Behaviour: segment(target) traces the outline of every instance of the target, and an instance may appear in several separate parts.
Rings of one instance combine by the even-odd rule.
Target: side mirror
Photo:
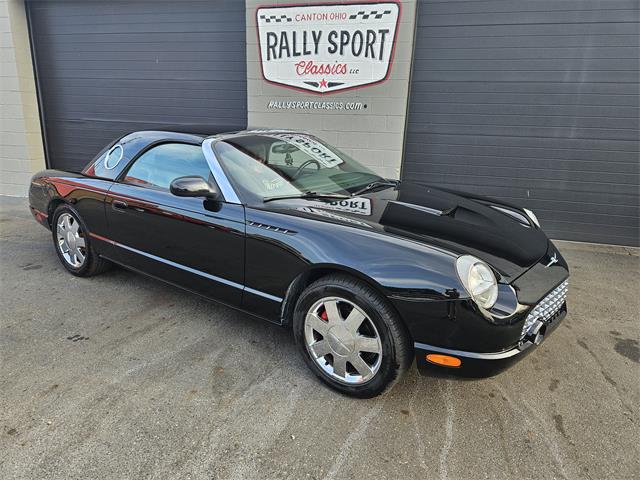
[[[221,194],[217,187],[213,186],[203,178],[198,176],[184,176],[173,180],[170,185],[170,190],[172,194],[181,197],[203,197],[215,200],[221,199]]]

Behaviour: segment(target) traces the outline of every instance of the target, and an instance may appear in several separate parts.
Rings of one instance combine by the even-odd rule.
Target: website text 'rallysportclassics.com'
[[[363,110],[367,108],[367,104],[360,102],[323,101],[284,101],[270,100],[267,105],[268,109],[281,110]]]

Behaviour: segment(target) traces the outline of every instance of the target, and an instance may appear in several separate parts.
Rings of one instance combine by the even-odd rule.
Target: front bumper
[[[488,377],[498,374],[523,358],[545,339],[560,323],[566,316],[567,310],[566,301],[557,313],[550,319],[542,324],[536,329],[534,334],[525,337],[514,347],[505,351],[485,353],[479,353],[438,347],[418,342],[414,344],[417,365],[420,373],[427,375],[433,372],[445,373],[465,377]],[[431,354],[445,355],[459,359],[461,363],[459,367],[444,367],[433,363],[427,360],[427,356]]]

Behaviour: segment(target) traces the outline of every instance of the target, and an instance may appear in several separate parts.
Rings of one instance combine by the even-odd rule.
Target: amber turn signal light
[[[456,368],[460,367],[462,363],[460,359],[455,357],[439,354],[426,354],[426,360],[431,363],[438,365],[447,367]]]

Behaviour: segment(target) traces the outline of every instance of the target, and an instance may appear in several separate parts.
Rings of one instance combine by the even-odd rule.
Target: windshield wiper
[[[361,194],[365,193],[379,187],[398,187],[401,181],[397,180],[379,180],[369,184],[353,193],[352,192],[352,196],[357,196]]]
[[[316,198],[339,199],[346,199],[351,198],[350,196],[337,194],[332,194],[328,193],[326,194],[315,192],[308,191],[298,195],[287,195],[283,196],[267,197],[263,198],[263,202],[268,202],[277,200],[294,199],[312,199]]]

